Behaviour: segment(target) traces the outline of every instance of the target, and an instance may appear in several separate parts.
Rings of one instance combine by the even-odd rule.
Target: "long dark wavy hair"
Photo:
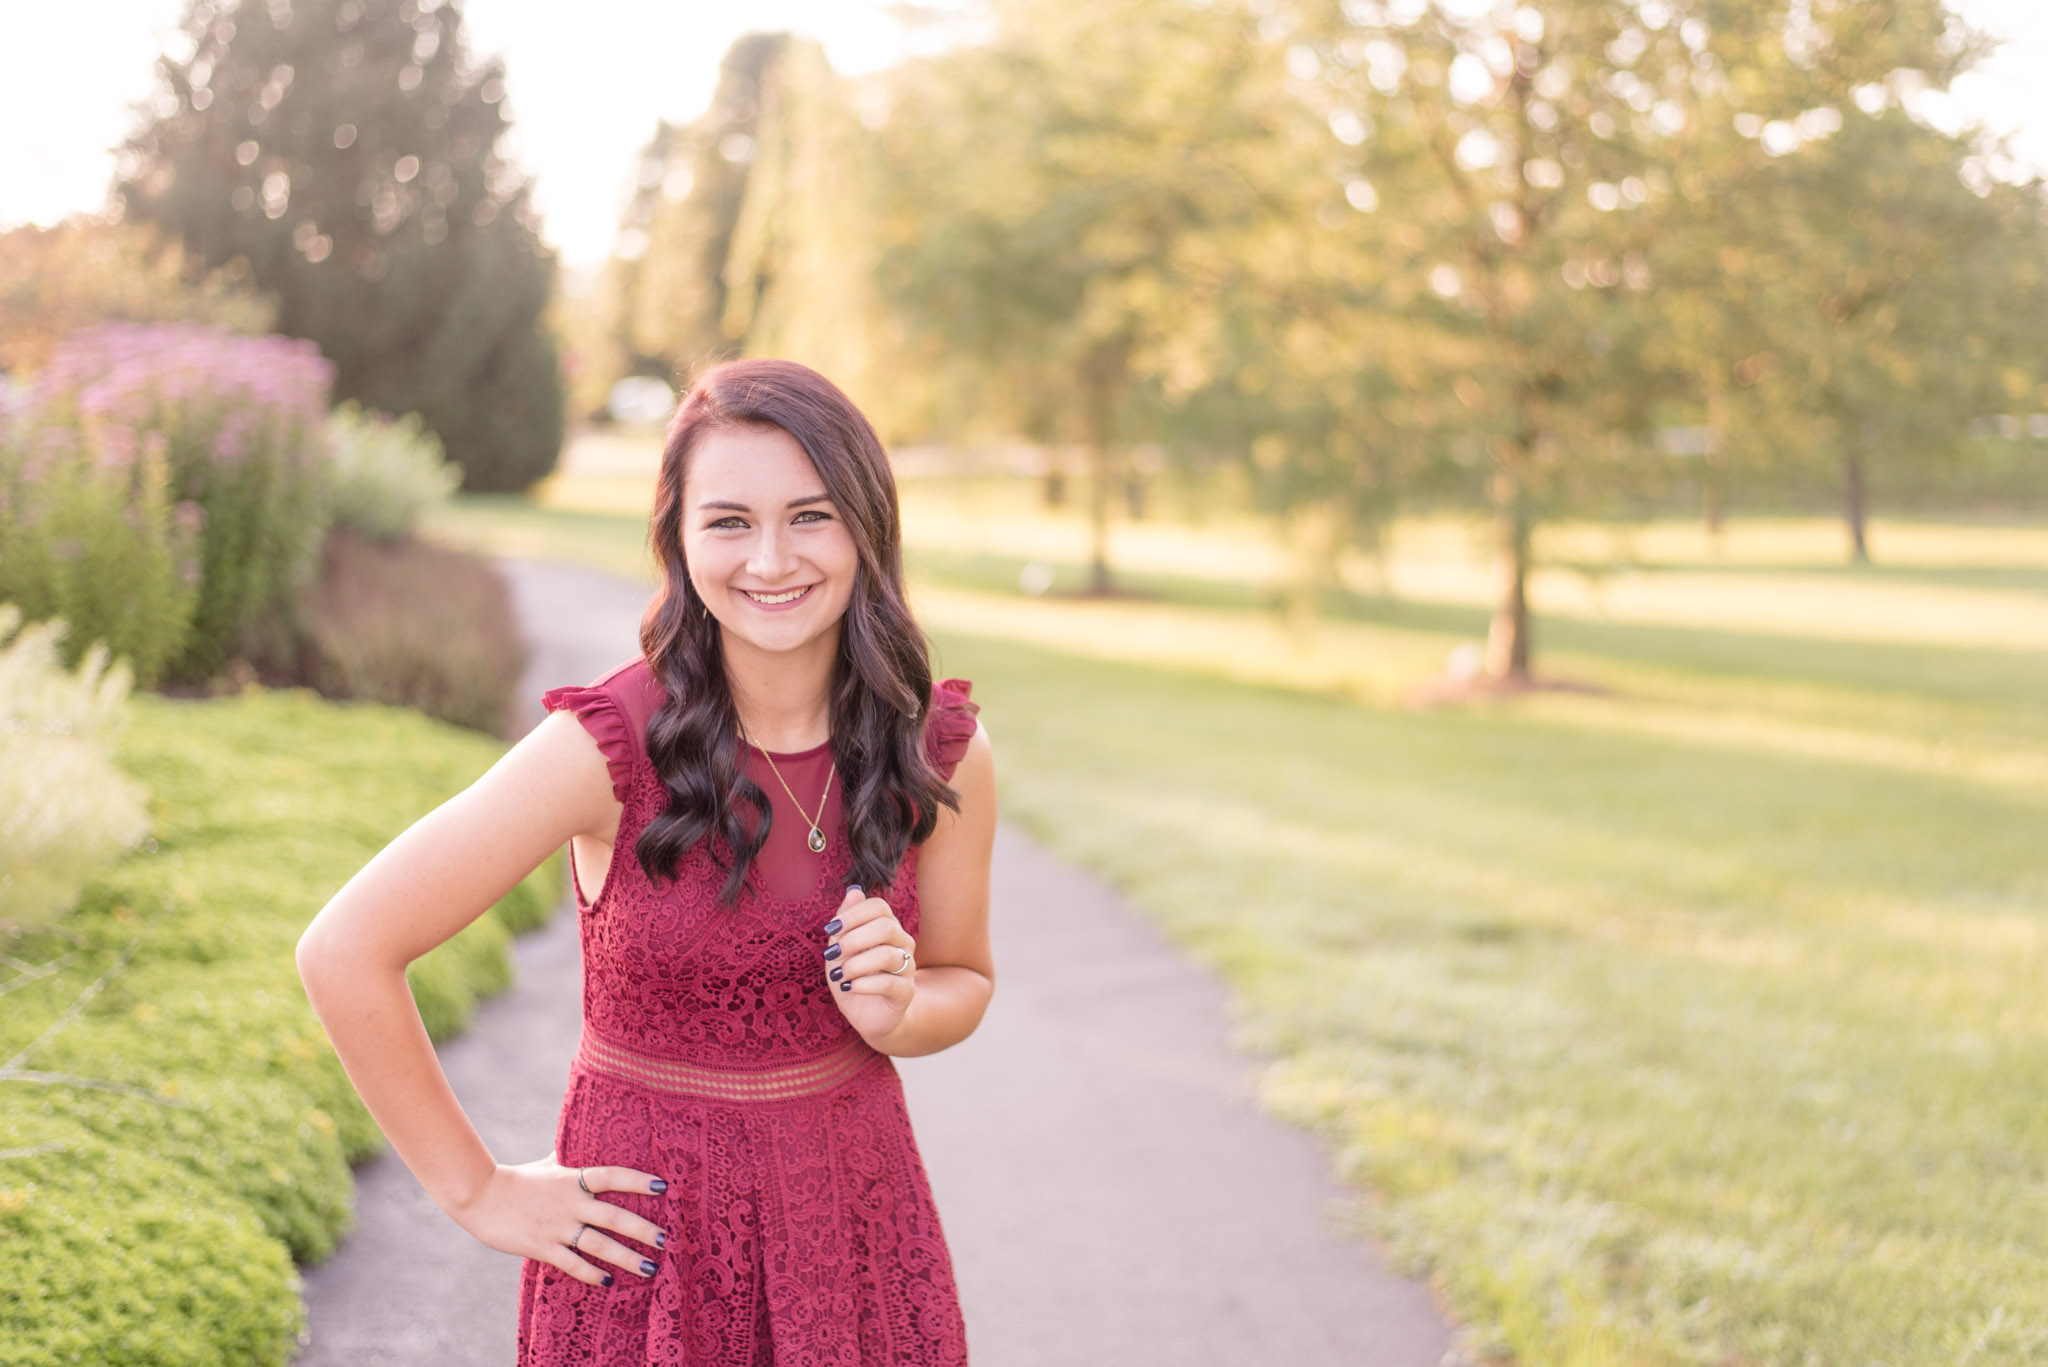
[[[683,550],[685,474],[694,449],[708,432],[734,426],[774,427],[788,433],[804,449],[857,547],[858,561],[831,682],[830,736],[853,858],[852,881],[873,890],[890,885],[908,846],[930,837],[941,802],[958,811],[959,797],[925,758],[922,737],[932,680],[927,640],[909,611],[903,582],[900,515],[893,473],[873,426],[840,389],[812,369],[783,359],[741,359],[717,365],[701,374],[680,403],[667,432],[648,535],[665,583],[641,620],[641,649],[669,697],[647,722],[646,749],[669,795],[668,806],[638,835],[634,852],[650,878],[670,879],[700,840],[726,875],[719,901],[735,904],[773,821],[768,795],[745,772],[739,721],[723,659],[721,628],[691,584]]]

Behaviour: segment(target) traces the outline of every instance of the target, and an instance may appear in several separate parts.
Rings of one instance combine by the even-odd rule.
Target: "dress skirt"
[[[957,1367],[967,1361],[964,1332],[947,1248],[893,1060],[858,1039],[807,1066],[782,1070],[783,1082],[756,1073],[748,1087],[725,1086],[706,1070],[642,1057],[594,1036],[586,1027],[557,1125],[556,1160],[569,1168],[605,1163],[635,1167],[668,1180],[666,1193],[600,1192],[598,1199],[621,1205],[667,1231],[664,1250],[606,1231],[657,1267],[653,1276],[586,1258],[615,1277],[612,1287],[590,1285],[545,1262],[523,1263],[518,1359],[521,1367],[662,1364],[678,1367]]]

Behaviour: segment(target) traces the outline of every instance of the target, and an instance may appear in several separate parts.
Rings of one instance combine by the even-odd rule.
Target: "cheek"
[[[825,549],[825,562],[830,572],[842,587],[850,585],[858,567],[858,553],[851,535],[840,529]]]
[[[689,575],[700,597],[713,598],[726,592],[726,585],[735,570],[726,548],[714,542],[693,545],[685,542],[685,561]]]

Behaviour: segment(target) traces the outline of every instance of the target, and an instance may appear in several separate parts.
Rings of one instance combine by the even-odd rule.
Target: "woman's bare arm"
[[[573,835],[611,834],[619,811],[604,755],[572,712],[554,712],[472,785],[423,817],[366,864],[318,913],[297,942],[296,961],[309,998],[350,1080],[401,1158],[443,1210],[456,1217],[481,1193],[497,1167],[448,1085],[405,979],[406,966],[474,921]]]
[[[963,1040],[977,1028],[992,997],[995,976],[989,924],[991,855],[996,823],[996,796],[992,750],[986,730],[978,726],[951,780],[961,799],[959,812],[941,806],[933,835],[918,850],[920,924],[916,942],[915,992],[900,1022],[885,1034],[868,1038],[876,1049],[895,1056],[934,1054]]]

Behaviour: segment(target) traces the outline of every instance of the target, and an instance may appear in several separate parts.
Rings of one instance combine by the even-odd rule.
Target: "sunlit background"
[[[608,253],[637,151],[658,119],[683,123],[700,113],[712,94],[720,58],[743,31],[792,31],[819,39],[837,70],[854,74],[882,69],[912,49],[913,37],[890,4],[863,0],[773,0],[743,5],[592,0],[567,23],[561,6],[541,0],[486,0],[463,7],[477,55],[502,54],[516,77],[510,151],[537,176],[548,238],[569,266],[593,266]],[[152,96],[155,59],[175,34],[185,6],[178,0],[110,0],[107,4],[23,7],[9,15],[10,36],[0,111],[10,131],[0,146],[0,227],[49,222],[103,205],[114,171],[113,149],[131,129],[130,107]]]
[[[1469,1363],[2015,1364],[2048,1359],[2048,854],[2048,4],[1986,0],[961,0],[944,6],[248,0],[186,26],[177,0],[111,0],[11,10],[0,95],[0,700],[0,1342],[93,1360],[151,1326],[283,1364],[301,1327],[293,1279],[344,1237],[351,1170],[380,1140],[303,1004],[291,941],[332,890],[409,821],[478,775],[523,727],[517,681],[549,624],[523,619],[506,567],[594,570],[630,605],[653,588],[645,525],[664,419],[693,372],[733,354],[794,356],[842,383],[887,438],[901,489],[909,585],[941,674],[973,678],[1015,829],[1101,877],[1231,987],[1236,1042],[1263,1057],[1261,1102],[1318,1135],[1364,1229],[1433,1289]],[[504,983],[507,937],[546,921],[563,876],[554,862],[412,975],[436,1039]],[[198,1310],[168,1289],[229,1264],[247,1275]]]
[[[547,0],[472,0],[464,8],[477,54],[503,54],[516,79],[514,154],[537,175],[548,237],[570,267],[598,264],[610,249],[636,151],[657,119],[686,123],[711,96],[720,57],[741,32],[787,30],[820,40],[835,69],[850,74],[881,70],[915,47],[921,25],[904,21],[903,6],[869,0],[766,0],[745,6],[651,0],[589,0],[572,24]],[[102,206],[114,173],[113,150],[131,128],[131,107],[152,96],[154,60],[175,32],[184,7],[179,0],[108,0],[90,5],[23,6],[12,14],[0,110],[9,134],[0,144],[0,227],[47,223]],[[2013,137],[2016,153],[2034,167],[2048,165],[2048,8],[2031,0],[1963,0],[1957,11],[2002,40],[2001,50],[1948,94],[1925,97],[1923,114],[1954,130],[1970,122]]]

